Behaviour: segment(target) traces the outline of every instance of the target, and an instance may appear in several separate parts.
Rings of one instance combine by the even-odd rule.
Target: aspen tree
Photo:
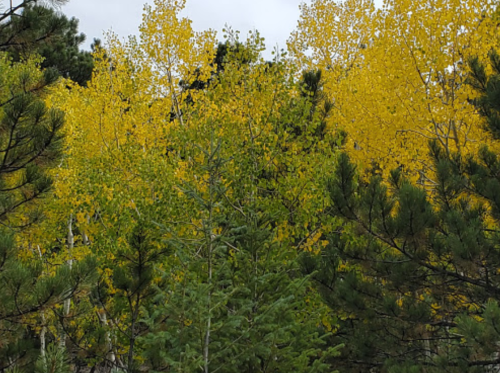
[[[498,43],[497,26],[491,15],[497,5],[495,1],[486,0],[476,1],[440,0],[420,1],[386,0],[378,10],[372,1],[358,0],[335,1],[329,0],[315,0],[309,5],[302,5],[299,23],[288,44],[295,62],[301,66],[320,69],[324,72],[326,94],[335,105],[329,121],[329,128],[343,128],[348,134],[347,149],[353,160],[357,161],[363,169],[388,176],[393,167],[401,167],[412,179],[430,186],[434,185],[431,161],[427,154],[426,145],[430,138],[437,140],[450,152],[457,151],[467,154],[476,152],[482,143],[488,143],[492,138],[475,124],[481,119],[468,101],[476,95],[465,82],[467,57],[477,56],[484,61],[488,50]]]

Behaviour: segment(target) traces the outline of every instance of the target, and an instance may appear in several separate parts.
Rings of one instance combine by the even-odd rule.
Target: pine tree
[[[48,191],[52,182],[45,171],[56,163],[61,156],[62,144],[62,134],[61,129],[64,122],[63,112],[53,109],[48,109],[43,100],[47,87],[55,82],[58,76],[54,70],[48,68],[42,72],[38,69],[37,60],[31,60],[24,63],[12,63],[5,53],[1,53],[0,60],[1,85],[5,87],[0,94],[1,126],[0,145],[0,218],[5,225],[13,225],[9,221],[14,217],[13,212],[36,199]],[[33,219],[24,219],[16,224],[29,224]]]
[[[312,273],[318,289],[336,317],[337,331],[333,343],[346,343],[341,359],[345,371],[357,372],[365,368],[375,372],[494,372],[500,365],[499,352],[500,336],[497,326],[499,318],[500,279],[498,269],[500,264],[498,219],[500,215],[500,160],[497,154],[485,147],[475,156],[450,155],[435,141],[429,146],[437,178],[435,188],[426,191],[405,180],[399,169],[392,171],[389,181],[377,176],[367,182],[357,176],[356,168],[345,153],[339,157],[337,168],[328,185],[331,202],[330,214],[343,222],[338,230],[329,237],[329,246],[319,255],[304,256],[303,266],[307,273]],[[470,83],[481,93],[475,103],[485,118],[485,126],[495,134],[497,128],[499,87],[497,83],[500,71],[497,54],[491,53],[492,76],[487,76],[484,66],[475,59],[471,62]]]
[[[37,1],[24,0],[21,4],[4,12],[0,17],[3,21],[0,28],[0,50],[9,52],[16,62],[36,54],[43,56],[42,68],[55,68],[64,78],[69,78],[81,85],[85,85],[90,80],[93,68],[93,58],[90,52],[80,50],[79,46],[85,41],[85,35],[78,32],[78,20],[74,18],[69,19],[64,15],[58,12],[56,8],[48,6]],[[54,6],[61,5],[66,1],[52,1]]]
[[[304,257],[304,267],[308,273],[313,273],[314,280],[325,301],[336,315],[337,331],[334,343],[345,342],[342,364],[345,370],[355,372],[361,369],[371,369],[375,372],[467,372],[481,372],[500,364],[496,351],[500,337],[495,330],[495,321],[498,316],[499,279],[497,270],[500,260],[497,230],[488,219],[488,211],[483,203],[477,200],[479,190],[474,190],[478,175],[487,175],[488,167],[472,159],[464,165],[458,158],[449,159],[437,144],[431,147],[438,173],[438,186],[432,195],[404,180],[398,171],[394,171],[389,186],[377,176],[367,183],[357,179],[355,167],[344,154],[339,157],[337,169],[329,184],[332,214],[344,222],[337,232],[330,236],[328,246],[321,255]],[[482,162],[497,158],[491,153],[483,153]],[[498,184],[497,178],[480,181],[492,185]]]
[[[52,181],[48,173],[61,157],[63,114],[57,110],[47,108],[44,99],[48,86],[54,82],[58,75],[52,70],[39,70],[37,60],[29,60],[23,63],[12,63],[5,53],[0,53],[0,79],[3,89],[0,94],[0,271],[0,327],[2,334],[0,345],[0,370],[32,364],[37,355],[33,349],[36,333],[36,314],[65,299],[75,292],[81,290],[80,286],[92,272],[93,262],[91,258],[77,265],[71,274],[64,268],[55,269],[50,273],[44,273],[45,267],[39,260],[30,260],[31,255],[36,248],[22,246],[16,235],[19,230],[36,222],[41,216],[37,203],[50,189]]]
[[[39,0],[23,0],[16,4],[11,2],[10,6],[0,13],[0,33],[1,37],[0,42],[0,50],[4,51],[9,48],[15,46],[20,47],[29,45],[44,40],[52,35],[57,28],[56,18],[50,18],[49,23],[47,18],[43,19],[40,25],[36,25],[35,20],[32,13],[28,19],[24,19],[22,13],[25,9],[36,6],[42,2]],[[49,0],[46,4],[58,7],[67,2],[67,0]],[[35,38],[26,39],[23,34],[31,36],[35,35]],[[23,27],[18,27],[22,25]]]
[[[170,251],[169,245],[161,242],[158,226],[144,221],[139,221],[128,238],[128,244],[115,253],[115,259],[109,263],[100,266],[102,273],[112,273],[111,280],[107,281],[106,277],[102,276],[92,290],[91,306],[98,310],[97,326],[90,324],[88,329],[82,334],[81,325],[74,323],[70,331],[74,341],[78,340],[78,345],[83,362],[87,365],[91,362],[96,367],[106,367],[132,373],[138,371],[139,367],[137,357],[141,354],[143,346],[138,341],[150,331],[149,325],[143,321],[144,314],[150,310],[158,287],[163,287],[160,280],[159,268]],[[77,312],[83,314],[82,322],[87,323],[89,309],[81,307]],[[113,329],[118,329],[119,333],[113,333]]]
[[[323,348],[328,334],[306,310],[307,281],[301,276],[294,253],[280,245],[273,233],[273,217],[269,216],[256,204],[240,204],[244,198],[240,193],[249,186],[224,183],[226,166],[231,161],[220,157],[222,142],[213,143],[209,150],[203,150],[205,163],[200,166],[201,183],[197,186],[185,184],[181,187],[187,199],[192,199],[202,217],[198,224],[189,224],[189,230],[195,234],[184,237],[175,234],[169,241],[176,254],[177,264],[170,272],[164,274],[165,289],[160,288],[147,322],[152,331],[141,340],[148,348],[143,351],[143,357],[153,371],[172,370],[182,372],[243,372],[253,373],[270,371],[283,372],[330,372],[332,368],[326,360],[336,355],[337,347]],[[169,235],[180,230],[164,226]],[[183,222],[177,222],[182,228]]]
[[[500,332],[498,326],[500,318],[500,251],[499,221],[500,215],[500,159],[497,152],[484,146],[475,156],[450,155],[438,142],[430,142],[430,152],[436,175],[436,186],[426,191],[405,180],[400,169],[393,170],[389,180],[376,176],[367,182],[358,177],[356,168],[347,155],[341,153],[335,172],[328,185],[331,203],[330,213],[342,222],[338,230],[329,237],[329,245],[319,256],[309,255],[304,257],[303,266],[307,273],[311,273],[324,301],[336,315],[337,332],[333,341],[346,343],[341,359],[345,371],[356,372],[364,369],[376,372],[497,372],[500,366]],[[500,58],[496,52],[490,52],[490,73],[478,58],[471,59],[468,82],[479,94],[473,101],[485,120],[484,127],[499,139]]]

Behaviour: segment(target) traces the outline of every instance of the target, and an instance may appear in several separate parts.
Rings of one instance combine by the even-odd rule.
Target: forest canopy
[[[276,51],[271,62],[264,59],[264,38],[256,31],[244,38],[228,29],[223,42],[212,30],[197,32],[182,14],[187,0],[156,0],[145,8],[138,36],[123,40],[111,32],[89,52],[78,49],[85,36],[77,31],[78,21],[60,14],[53,3],[25,0],[0,15],[0,372],[186,372],[375,372],[379,373],[497,372],[500,366],[500,157],[500,75],[498,1],[488,0],[386,0],[379,9],[369,0],[314,0],[301,6],[297,27],[289,38],[287,50]]]

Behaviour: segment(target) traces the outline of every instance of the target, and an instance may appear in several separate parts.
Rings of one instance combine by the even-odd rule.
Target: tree
[[[8,19],[11,19],[17,16],[19,11],[31,5],[35,4],[40,3],[40,0],[22,0],[16,4],[11,3],[7,10],[2,12],[0,18],[0,22],[3,22]],[[59,6],[64,4],[69,0],[48,0],[47,3],[54,6]]]
[[[320,83],[297,86],[295,73],[280,55],[274,64],[267,64],[260,55],[262,40],[256,33],[250,36],[242,48],[228,51],[223,70],[214,74],[213,51],[215,44],[212,33],[193,33],[188,20],[179,19],[180,3],[164,0],[154,11],[146,10],[140,43],[133,38],[126,43],[111,37],[107,48],[99,52],[92,81],[85,87],[59,88],[51,98],[51,104],[67,111],[67,153],[57,173],[55,197],[46,207],[48,218],[33,240],[43,248],[55,241],[63,242],[68,218],[73,217],[76,255],[92,252],[99,256],[101,298],[74,298],[66,321],[69,349],[74,349],[73,362],[101,368],[106,364],[125,371],[148,364],[154,357],[158,367],[180,364],[187,372],[200,362],[211,371],[219,361],[228,368],[246,369],[242,361],[230,361],[232,341],[252,369],[263,369],[258,362],[297,364],[304,372],[327,366],[320,355],[334,354],[332,349],[322,349],[322,340],[329,331],[320,320],[325,310],[300,276],[296,262],[297,250],[318,250],[326,226],[324,218],[324,193],[320,185],[339,145],[335,135],[321,130],[324,114],[314,102],[320,95]],[[130,268],[122,254],[133,260],[137,254],[126,241],[139,221],[154,222],[165,228],[152,243],[154,248],[167,247],[175,252],[152,263],[154,276],[151,286],[158,286],[156,298],[144,297],[140,307],[128,306],[126,286],[117,287],[115,272],[123,274]],[[219,142],[217,157],[229,160],[220,171],[226,181],[235,184],[224,193],[214,192],[217,198],[209,208],[200,203],[199,195],[206,199],[208,171],[208,157]],[[214,249],[213,282],[206,280],[210,236],[202,226],[202,221],[211,222],[214,230],[223,229],[226,242],[236,245],[241,240],[241,252],[234,254],[240,264],[232,269],[231,258],[220,248]],[[214,309],[209,328],[207,317],[207,289],[211,289],[212,304],[230,302],[237,315],[228,315],[222,304]],[[179,83],[202,79],[211,80],[205,89],[192,90],[190,99]],[[208,363],[198,335],[210,333],[208,345]],[[240,332],[235,322],[244,325],[249,334],[236,341]],[[162,353],[165,342],[172,347],[168,356],[153,356]],[[275,337],[277,346],[269,352],[264,345]],[[250,329],[244,318],[260,321]],[[190,315],[179,316],[180,310],[189,308]],[[196,349],[184,344],[185,339],[196,344]],[[238,207],[248,215],[248,219],[239,216]],[[190,329],[179,320],[192,320]],[[62,249],[54,258],[66,258]],[[177,331],[168,337],[164,329]],[[132,328],[134,344],[131,350],[130,337]],[[208,219],[209,209],[215,213],[213,219]],[[246,282],[254,284],[252,293]],[[192,298],[182,296],[184,289]],[[305,310],[296,316],[295,309]]]
[[[331,214],[343,221],[338,231],[330,236],[328,245],[321,255],[304,256],[303,266],[307,273],[312,273],[314,281],[324,300],[336,315],[337,332],[333,343],[345,342],[342,364],[347,372],[369,369],[375,372],[495,372],[500,365],[499,352],[500,335],[498,331],[500,286],[498,267],[500,263],[498,225],[500,214],[499,194],[500,190],[498,154],[484,145],[477,154],[465,156],[457,152],[451,153],[435,140],[429,145],[436,172],[436,187],[427,191],[414,185],[402,176],[401,169],[393,170],[389,180],[376,176],[367,181],[361,179],[346,153],[340,156],[336,170],[328,185],[331,202]],[[476,57],[471,60],[468,82],[479,93],[474,103],[485,120],[478,123],[497,138],[499,111],[498,102],[500,69],[498,55],[491,51],[489,67]]]
[[[486,121],[486,129],[491,132],[497,141],[500,137],[499,99],[497,99],[499,94],[498,82],[500,77],[500,57],[495,49],[489,52],[489,61],[480,58],[476,56],[470,58],[469,62],[470,72],[467,83],[474,88],[478,95],[472,102]],[[488,74],[486,67],[491,67],[492,73]]]
[[[498,316],[498,267],[500,258],[495,248],[498,243],[496,228],[491,225],[486,207],[476,201],[480,191],[469,187],[477,188],[478,177],[488,170],[488,159],[492,159],[493,153],[484,153],[480,159],[483,165],[470,158],[467,164],[458,162],[458,158],[450,159],[439,145],[433,144],[432,148],[439,183],[434,196],[402,179],[399,171],[394,171],[390,189],[377,177],[366,184],[356,178],[355,168],[346,155],[340,156],[337,170],[329,185],[333,215],[345,220],[344,226],[329,237],[329,244],[322,255],[304,258],[304,267],[308,273],[318,272],[313,277],[324,300],[337,315],[337,329],[335,343],[344,342],[347,346],[343,353],[343,365],[347,371],[358,371],[363,367],[382,372],[439,372],[444,370],[452,372],[480,372],[497,367],[500,362],[497,355],[499,335],[494,331]],[[494,210],[495,200],[488,200]]]
[[[483,57],[496,41],[496,22],[492,15],[497,6],[497,1],[462,1],[456,0],[424,1],[388,0],[378,10],[372,0],[348,0],[339,2],[331,0],[317,0],[301,6],[301,19],[288,45],[295,64],[302,69],[322,69],[325,94],[334,106],[327,122],[327,129],[342,129],[347,132],[346,151],[366,174],[382,173],[386,179],[392,169],[399,167],[413,180],[429,186],[434,184],[431,158],[428,157],[426,144],[431,139],[438,140],[447,151],[476,154],[481,143],[491,142],[491,136],[475,124],[479,119],[474,108],[467,99],[475,94],[466,83],[466,60],[471,56]]]
[[[194,185],[186,184],[179,186],[187,198],[195,201],[191,221],[196,223],[186,225],[180,221],[174,226],[163,226],[172,237],[168,241],[175,250],[177,260],[171,271],[164,274],[164,283],[170,286],[158,289],[158,295],[147,321],[151,331],[141,341],[147,347],[143,353],[144,360],[155,371],[173,370],[181,372],[194,372],[201,368],[203,372],[258,372],[275,371],[322,372],[331,371],[332,366],[324,361],[337,354],[337,347],[322,348],[329,333],[319,326],[312,312],[308,313],[305,298],[307,291],[307,281],[300,275],[295,259],[296,255],[278,241],[272,229],[273,217],[267,216],[257,201],[246,200],[241,193],[249,186],[237,182],[225,171],[232,161],[220,158],[222,141],[204,151],[203,165],[198,165],[200,181]],[[181,231],[190,232],[186,235],[174,234]]]
[[[0,370],[32,364],[37,355],[33,347],[36,314],[49,309],[60,301],[74,293],[82,290],[81,285],[93,273],[91,257],[76,266],[71,274],[64,268],[53,268],[49,274],[38,257],[37,248],[24,246],[25,241],[17,234],[20,228],[28,227],[40,218],[39,202],[51,188],[52,180],[49,173],[61,156],[63,114],[59,110],[47,108],[45,101],[48,87],[57,79],[57,74],[51,70],[39,70],[39,60],[32,59],[22,63],[13,63],[3,51],[0,55],[0,84],[4,88],[0,95],[0,225],[0,327],[2,331],[2,339],[0,345]],[[45,352],[42,339],[41,354]]]
[[[161,242],[158,226],[140,220],[128,238],[128,245],[120,248],[116,255],[116,259],[102,266],[104,273],[112,273],[111,282],[103,275],[93,290],[93,306],[100,310],[98,321],[102,328],[100,340],[95,340],[91,349],[87,349],[87,356],[104,362],[109,367],[116,369],[120,368],[127,372],[137,372],[139,368],[138,359],[144,347],[138,343],[139,339],[151,331],[144,319],[144,314],[151,309],[156,294],[155,287],[163,287],[159,269],[171,250],[169,246]],[[80,334],[79,325],[74,325],[73,330],[74,335]],[[96,337],[90,333],[87,337]],[[116,348],[124,345],[124,349]]]
[[[93,58],[90,52],[80,50],[79,46],[85,41],[85,35],[78,32],[78,20],[74,18],[68,19],[65,15],[58,13],[56,9],[45,5],[39,5],[37,1],[25,1],[15,7],[11,8],[3,13],[0,31],[0,50],[6,51],[17,61],[35,54],[43,56],[42,68],[55,68],[64,78],[69,78],[81,85],[85,84],[91,77],[93,66]],[[53,1],[54,5],[62,4],[66,1]]]
[[[51,181],[46,172],[61,157],[63,113],[55,109],[48,109],[43,99],[47,87],[57,79],[57,74],[54,70],[48,69],[42,72],[37,65],[37,60],[33,59],[24,63],[12,63],[5,53],[1,53],[0,68],[2,73],[1,85],[8,88],[1,91],[0,98],[2,135],[0,139],[1,146],[0,153],[0,186],[2,194],[0,209],[0,216],[5,226],[28,225],[33,220],[24,218],[20,221],[14,220],[14,212],[47,192],[51,185]]]
[[[203,78],[195,80],[188,84],[182,80],[179,83],[185,96],[186,96],[185,101],[190,104],[193,100],[189,93],[190,90],[200,90],[207,89],[211,82],[217,81],[219,74],[223,73],[226,63],[230,60],[238,59],[243,64],[248,64],[255,61],[257,58],[255,52],[247,48],[237,39],[235,35],[231,35],[231,38],[223,43],[219,42],[212,61],[211,66],[213,69],[209,79]],[[172,118],[175,118],[175,113],[173,113]],[[195,74],[200,74],[197,70]]]

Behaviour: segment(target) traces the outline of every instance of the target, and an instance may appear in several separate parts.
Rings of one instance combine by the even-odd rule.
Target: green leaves
[[[244,179],[235,178],[232,173],[233,162],[223,156],[232,144],[212,140],[208,148],[199,150],[204,156],[193,162],[191,172],[198,177],[182,186],[183,197],[197,206],[188,212],[190,224],[181,221],[161,224],[166,233],[173,236],[168,240],[175,248],[176,260],[170,261],[169,271],[163,273],[162,281],[164,286],[157,289],[158,295],[143,321],[152,330],[140,339],[142,345],[152,347],[144,348],[142,355],[154,371],[169,369],[191,373],[201,365],[206,369],[219,372],[250,371],[258,372],[269,371],[326,372],[331,370],[330,360],[337,352],[337,348],[324,346],[328,334],[319,328],[316,319],[310,315],[321,310],[310,310],[303,297],[315,297],[308,292],[307,282],[299,273],[296,261],[296,252],[277,240],[274,229],[279,213],[269,214],[266,206],[260,198],[250,198],[241,191],[252,191],[258,183],[258,169],[249,169]],[[254,184],[245,184],[252,179]]]

